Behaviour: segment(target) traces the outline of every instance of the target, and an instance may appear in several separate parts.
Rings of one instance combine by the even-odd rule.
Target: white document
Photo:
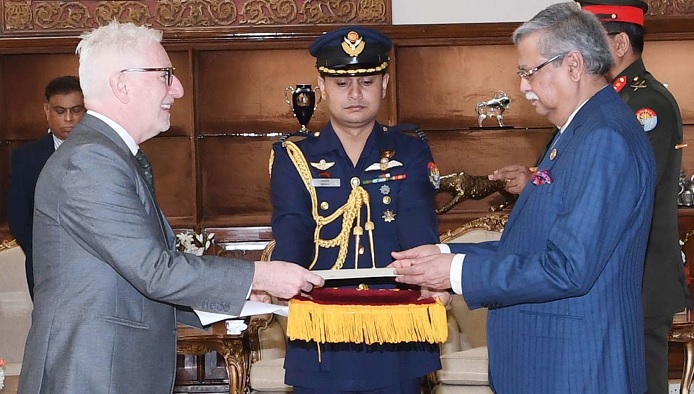
[[[272,313],[284,316],[288,316],[288,306],[284,306],[253,301],[246,301],[241,312],[238,316],[203,311],[194,309],[194,311],[199,318],[203,326],[206,326],[222,320],[233,319],[237,318],[262,314]]]
[[[316,270],[311,272],[323,277],[325,280],[336,279],[371,278],[382,277],[397,277],[393,268],[361,268],[359,269],[350,269],[328,270]]]

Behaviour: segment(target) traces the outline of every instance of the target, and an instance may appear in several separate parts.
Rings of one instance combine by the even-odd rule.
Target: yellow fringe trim
[[[289,316],[287,324],[287,336],[293,340],[314,341],[318,343],[356,343],[375,344],[417,342],[442,343],[446,341],[448,335],[446,310],[442,303],[437,299],[435,303],[424,304],[382,305],[348,305],[318,304],[310,300],[292,299],[289,303]]]

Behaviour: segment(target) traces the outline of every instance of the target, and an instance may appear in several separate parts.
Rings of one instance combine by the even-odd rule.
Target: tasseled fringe
[[[287,336],[293,340],[314,341],[318,343],[359,343],[372,344],[417,342],[444,343],[448,336],[446,309],[440,301],[424,304],[378,305],[347,305],[319,304],[309,300],[293,299],[289,301],[289,316],[287,324]]]

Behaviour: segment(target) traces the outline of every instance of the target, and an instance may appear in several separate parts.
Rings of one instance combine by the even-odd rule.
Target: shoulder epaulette
[[[293,137],[315,138],[319,136],[320,132],[319,131],[307,133],[300,131],[295,131],[297,132],[288,133],[284,134],[279,138],[277,142],[281,144],[282,147],[285,147],[285,142],[288,138]]]
[[[421,140],[426,142],[427,140],[426,136],[423,130],[420,129],[418,125],[412,124],[396,124],[398,125],[391,126],[388,130],[394,131],[398,131],[402,133],[410,133],[414,132]],[[385,125],[384,127],[384,131],[387,131]]]

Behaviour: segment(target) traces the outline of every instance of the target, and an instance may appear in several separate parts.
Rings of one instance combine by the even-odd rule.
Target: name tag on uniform
[[[340,178],[312,178],[311,182],[311,186],[316,187],[340,187]]]

